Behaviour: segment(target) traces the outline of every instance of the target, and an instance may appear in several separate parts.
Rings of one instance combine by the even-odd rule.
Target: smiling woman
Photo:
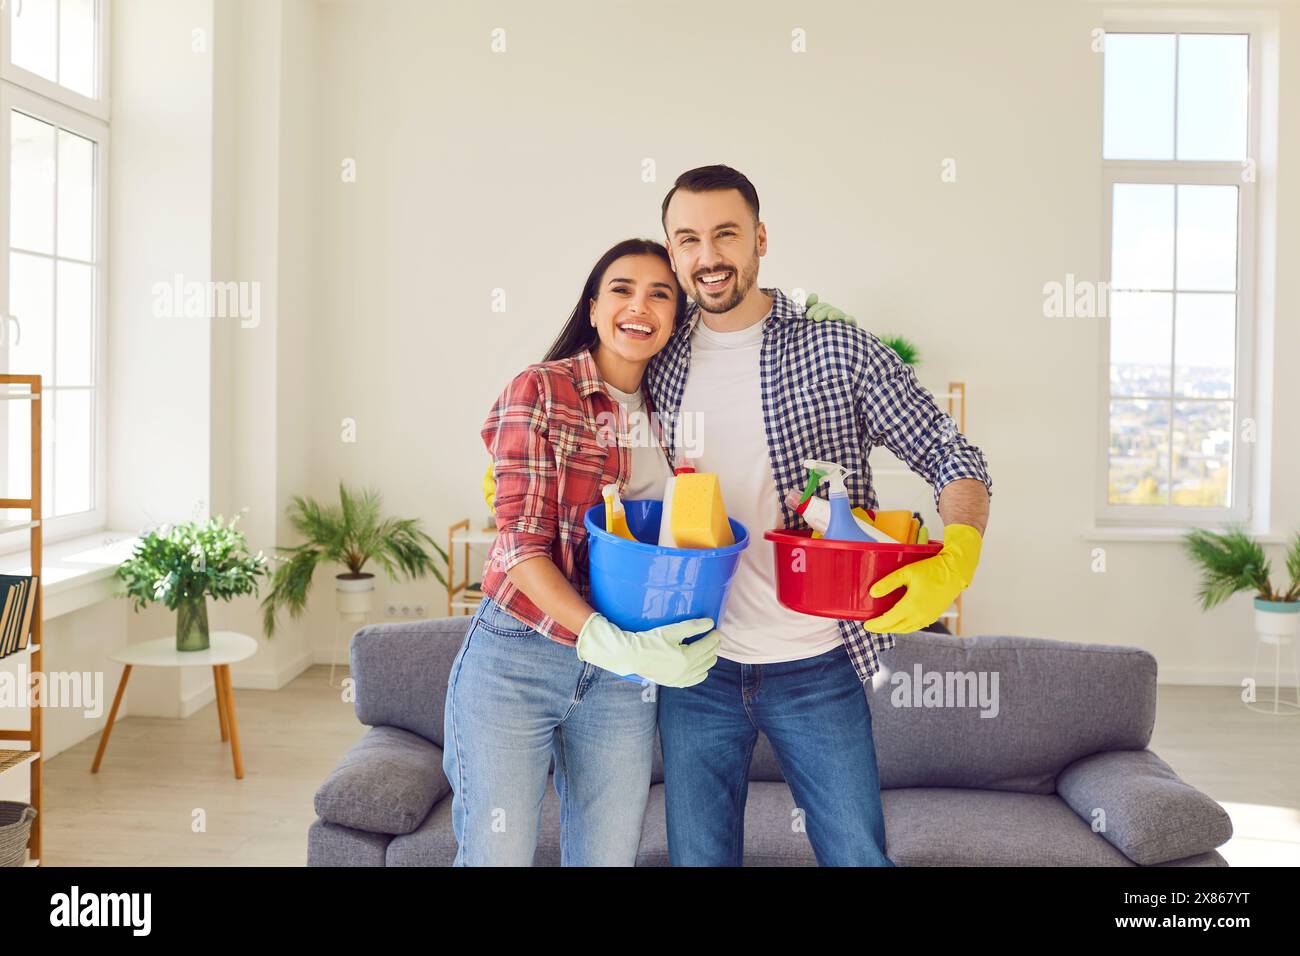
[[[635,860],[648,792],[658,698],[618,675],[636,674],[664,686],[689,686],[703,680],[717,659],[712,619],[692,620],[637,633],[621,630],[590,606],[584,516],[611,483],[628,498],[651,497],[671,472],[661,442],[630,443],[628,422],[646,415],[641,383],[648,362],[664,347],[684,314],[685,300],[662,244],[633,238],[612,246],[594,265],[572,313],[543,362],[526,367],[503,391],[480,432],[494,462],[497,534],[484,575],[482,601],[452,667],[446,695],[444,769],[453,789],[452,822],[459,847],[456,865],[528,864],[537,840],[537,807],[546,788],[550,755],[556,753],[555,787],[574,808],[560,840],[564,865],[631,865]],[[502,813],[516,821],[505,836],[495,827]]]
[[[596,263],[588,276],[576,306],[545,356],[544,362],[572,357],[585,348],[598,354],[602,339],[599,323],[601,317],[619,315],[621,321],[639,322],[644,326],[651,317],[644,310],[653,308],[657,321],[657,331],[665,339],[685,314],[686,303],[673,274],[667,251],[661,244],[649,239],[628,239],[613,245]],[[620,304],[634,306],[630,312],[619,309]],[[663,346],[658,342],[659,347],[649,351],[651,356]],[[656,340],[660,337],[652,333],[647,339]]]

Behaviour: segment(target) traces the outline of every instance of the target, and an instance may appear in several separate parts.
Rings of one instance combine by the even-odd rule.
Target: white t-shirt
[[[780,496],[788,490],[775,488],[763,416],[760,381],[760,357],[764,321],[735,332],[710,331],[701,316],[693,333],[689,370],[681,405],[682,422],[692,415],[699,457],[693,463],[697,471],[718,473],[728,517],[737,519],[749,531],[749,544],[743,552],[718,630],[722,635],[719,656],[736,662],[753,664],[800,660],[824,653],[843,642],[836,620],[800,614],[781,605],[776,598],[773,545],[762,536],[768,530],[782,526]]]
[[[622,500],[662,500],[666,480],[672,474],[661,446],[655,438],[649,422],[642,392],[626,393],[605,382],[605,387],[611,397],[623,407],[627,421],[628,430],[633,442],[630,448],[630,474],[625,490],[621,494]],[[640,440],[648,436],[648,444]]]

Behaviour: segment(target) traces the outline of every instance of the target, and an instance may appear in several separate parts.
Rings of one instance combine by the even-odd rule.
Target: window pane
[[[1231,441],[1233,432],[1232,403],[1176,401],[1174,405],[1173,440],[1174,462],[1173,504],[1187,506],[1224,507],[1230,505]]]
[[[1175,393],[1180,396],[1229,398],[1233,395],[1235,352],[1235,296],[1226,294],[1195,294],[1179,293],[1176,303],[1175,370]]]
[[[1111,393],[1117,395],[1168,395],[1170,390],[1170,370],[1173,322],[1173,297],[1171,293],[1116,292],[1111,294],[1110,353]]]
[[[1233,291],[1236,287],[1237,248],[1237,188],[1233,186],[1178,185],[1177,288],[1198,291]]]
[[[11,59],[13,64],[52,81],[56,81],[56,0],[8,0],[11,11]]]
[[[11,203],[10,242],[12,246],[48,253],[54,253],[55,127],[16,111],[11,111]]]
[[[59,385],[93,385],[91,364],[93,333],[94,300],[93,296],[94,266],[61,261],[57,265],[56,373],[54,381]]]
[[[1175,37],[1171,34],[1117,34],[1106,34],[1104,41],[1103,157],[1109,159],[1172,159],[1174,150]]]
[[[52,371],[51,364],[52,351],[51,332],[53,316],[53,263],[51,259],[14,252],[10,254],[9,295],[9,314],[15,321],[10,322],[9,372],[15,374],[41,374],[48,383]]]
[[[1156,289],[1167,290],[1172,288],[1174,252],[1174,186],[1159,184],[1115,184],[1113,197],[1111,283],[1113,289],[1145,290]]]
[[[54,476],[57,470],[56,450],[54,442],[55,432],[53,425],[54,403],[43,398],[40,402],[41,406],[42,436],[42,509],[45,516],[52,517],[57,514],[57,503],[53,499],[54,483]],[[30,453],[25,451],[23,461],[30,462]],[[30,446],[30,432],[27,440]],[[30,484],[30,475],[27,483]]]
[[[1170,403],[1165,401],[1111,401],[1110,406],[1110,432],[1108,500],[1112,504],[1168,504],[1169,436],[1169,419]]]
[[[1244,35],[1214,35],[1184,34],[1179,37],[1178,67],[1177,158],[1181,160],[1241,160],[1247,157],[1247,143],[1248,37]]]
[[[92,393],[88,390],[60,390],[55,391],[55,442],[57,466],[55,473],[54,498],[49,510],[60,515],[85,511],[91,507],[91,435]]]
[[[5,411],[7,422],[7,444],[6,491],[9,497],[28,498],[31,492],[31,402],[26,400],[13,400],[0,403],[7,407]],[[5,516],[16,520],[20,512],[15,511]],[[48,471],[50,466],[48,461],[43,461],[43,471]],[[43,397],[38,404],[45,404]]]
[[[45,517],[54,516],[54,505],[50,496],[53,490],[52,475],[54,468],[52,455],[54,450],[51,392],[45,392],[41,401],[15,400],[1,403],[8,407],[0,412],[7,424],[4,439],[6,457],[4,467],[6,483],[4,490],[7,497],[28,498],[31,494],[31,417],[33,404],[40,409],[42,425],[42,510]],[[26,511],[11,510],[4,513],[4,518],[29,520]]]
[[[86,260],[92,259],[94,172],[95,144],[90,140],[62,129],[58,130],[58,255]]]
[[[62,0],[59,15],[59,81],[63,86],[92,99],[96,95],[95,84],[96,63],[94,7],[94,0]]]

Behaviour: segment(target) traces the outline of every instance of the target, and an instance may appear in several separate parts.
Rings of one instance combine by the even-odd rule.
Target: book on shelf
[[[36,599],[37,575],[12,575],[0,574],[0,592],[3,596],[0,606],[0,659],[28,647],[32,620]]]

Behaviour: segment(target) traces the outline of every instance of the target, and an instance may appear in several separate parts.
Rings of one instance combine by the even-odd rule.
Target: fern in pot
[[[1274,589],[1271,578],[1271,565],[1261,544],[1252,539],[1241,525],[1233,525],[1221,533],[1198,529],[1188,532],[1183,539],[1188,554],[1201,571],[1201,584],[1198,592],[1203,610],[1207,610],[1240,591],[1254,591],[1255,628],[1262,642],[1272,644],[1289,643],[1300,631],[1300,532],[1296,536],[1284,558],[1290,582],[1286,590]]]
[[[131,557],[116,568],[115,576],[125,584],[125,592],[139,612],[150,602],[161,602],[177,613],[176,650],[185,652],[208,649],[210,642],[207,602],[208,595],[227,602],[235,596],[258,593],[258,578],[268,574],[267,559],[263,553],[250,554],[242,533],[234,529],[243,511],[227,524],[221,516],[215,516],[200,524],[192,521],[177,525],[165,525],[144,535],[137,544]]]
[[[337,564],[346,569],[335,576],[337,609],[344,620],[361,620],[371,607],[375,574],[363,569],[372,560],[395,581],[404,575],[412,580],[431,573],[445,588],[446,578],[428,547],[446,567],[447,553],[421,528],[418,519],[382,518],[380,494],[370,489],[358,494],[339,482],[340,505],[324,505],[309,498],[294,495],[286,512],[290,524],[305,539],[302,545],[276,549],[282,553],[273,576],[271,592],[263,602],[264,628],[269,637],[274,631],[278,611],[285,607],[296,620],[305,610],[315,568],[322,564]]]

